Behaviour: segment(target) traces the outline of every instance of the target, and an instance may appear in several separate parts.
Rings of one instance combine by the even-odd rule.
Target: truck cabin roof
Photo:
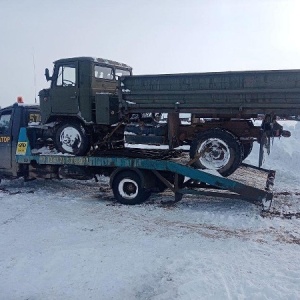
[[[118,62],[111,60],[101,58],[87,57],[74,57],[72,58],[67,58],[61,59],[54,61],[54,64],[59,63],[79,61],[89,61],[101,64],[101,65],[114,66],[114,67],[130,71],[131,73],[132,69],[133,68],[123,63]]]
[[[4,107],[0,107],[0,111],[6,110],[13,109],[19,106],[24,107],[28,108],[26,109],[30,109],[39,110],[40,108],[40,106],[36,104],[32,104],[18,103],[17,102],[12,105]]]

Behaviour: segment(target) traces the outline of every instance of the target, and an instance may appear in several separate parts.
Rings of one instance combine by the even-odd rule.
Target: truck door
[[[11,133],[12,121],[12,109],[7,109],[9,110],[5,110],[1,111],[0,118],[0,169],[10,169],[12,165],[12,137]]]
[[[57,65],[56,72],[56,80],[53,81],[50,91],[50,96],[52,109],[52,113],[63,114],[63,115],[70,114],[77,114],[79,110],[79,100],[78,77],[78,63],[69,63],[65,64]]]

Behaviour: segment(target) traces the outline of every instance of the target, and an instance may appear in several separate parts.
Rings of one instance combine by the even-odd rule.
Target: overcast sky
[[[300,21],[300,0],[150,0],[50,0],[0,0],[0,57],[1,61],[0,76],[1,88],[0,107],[12,104],[20,94],[27,103],[34,103],[40,89],[49,87],[43,75],[45,67],[52,69],[52,62],[60,58],[79,56],[90,56],[111,59],[126,63],[132,66],[135,74],[197,72],[269,69],[300,69],[300,41],[299,37]]]

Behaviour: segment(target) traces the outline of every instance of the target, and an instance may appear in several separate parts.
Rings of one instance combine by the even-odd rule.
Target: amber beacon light
[[[17,103],[24,103],[23,98],[22,96],[18,96],[17,99]]]

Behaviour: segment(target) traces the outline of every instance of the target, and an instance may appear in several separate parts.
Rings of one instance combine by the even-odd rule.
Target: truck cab
[[[19,165],[15,162],[15,155],[16,151],[19,132],[21,127],[25,127],[38,124],[40,121],[40,111],[38,105],[25,105],[22,103],[15,103],[14,105],[4,108],[0,110],[0,179],[5,178],[15,178],[23,175]]]
[[[119,76],[130,76],[132,73],[132,68],[125,64],[110,60],[100,58],[86,57],[75,57],[71,58],[61,59],[54,62],[54,68],[51,77],[47,68],[45,71],[46,80],[50,82],[50,88],[41,90],[39,94],[42,124],[52,130],[56,149],[60,152],[76,155],[85,155],[96,145],[108,144],[105,138],[112,131],[111,126],[119,122],[119,102],[117,94],[118,80]],[[118,144],[123,145],[123,129],[118,127],[114,135],[115,139],[109,139],[109,147],[114,147]]]
[[[54,67],[52,76],[49,75],[49,69],[44,70],[47,81],[50,81],[50,88],[40,91],[39,96],[42,115],[42,123],[44,124],[64,118],[75,119],[79,119],[85,124],[93,123],[97,124],[112,123],[107,118],[106,114],[113,109],[118,109],[118,103],[97,103],[97,102],[106,100],[105,97],[96,97],[97,95],[116,94],[117,86],[119,76],[132,75],[132,68],[125,64],[106,59],[89,57],[76,57],[72,58],[61,59],[54,62]],[[117,110],[112,115],[117,116]]]

